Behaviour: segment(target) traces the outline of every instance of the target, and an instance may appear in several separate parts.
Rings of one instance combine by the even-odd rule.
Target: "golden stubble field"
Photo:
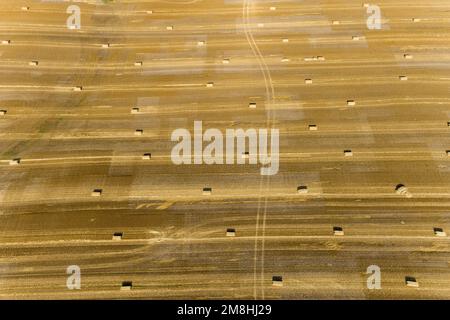
[[[344,0],[324,1],[217,0],[189,1],[0,1],[0,299],[89,299],[93,298],[204,299],[375,299],[450,298],[450,246],[445,232],[450,232],[450,131],[450,76],[450,3],[446,0],[413,1],[379,0],[376,4],[381,10],[381,29],[368,29],[365,2]],[[184,127],[194,137],[194,121],[202,121],[203,130],[216,129],[224,134],[227,129],[279,129],[279,168],[276,175],[260,175],[261,164],[174,164],[171,157],[173,131]],[[66,268],[76,265],[81,269],[81,289],[68,289]],[[381,289],[369,290],[367,268],[374,265],[381,269]],[[80,28],[66,26],[71,4],[80,8]],[[405,285],[405,277],[415,277],[418,287]],[[235,154],[245,159],[255,154]],[[282,276],[282,284],[271,281]]]

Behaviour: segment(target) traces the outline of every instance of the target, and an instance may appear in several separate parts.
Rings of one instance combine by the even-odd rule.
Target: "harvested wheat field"
[[[230,0],[18,1],[0,0],[0,299],[450,299],[450,110],[450,1],[377,0],[376,5],[352,0]]]

